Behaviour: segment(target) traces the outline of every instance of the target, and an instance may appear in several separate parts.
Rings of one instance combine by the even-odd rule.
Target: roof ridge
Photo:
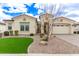
[[[61,16],[60,16],[55,19],[62,18],[68,19],[72,21],[73,21],[77,22],[76,21],[71,19],[67,17]]]

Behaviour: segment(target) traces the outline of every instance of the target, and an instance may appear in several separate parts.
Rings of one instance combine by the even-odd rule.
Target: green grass
[[[33,39],[31,38],[24,38],[20,37],[22,38],[0,38],[0,53],[8,53],[6,54],[11,53],[13,54],[18,53],[28,53],[28,47],[33,41]]]

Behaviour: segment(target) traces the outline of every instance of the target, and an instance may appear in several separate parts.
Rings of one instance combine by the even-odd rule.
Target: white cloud
[[[44,11],[39,9],[38,12],[38,14],[44,13]]]
[[[4,3],[2,2],[9,3],[26,3],[30,2],[43,3],[72,3],[70,2],[74,3],[77,2],[75,3],[79,2],[78,0],[21,0],[23,1],[19,0],[0,0],[0,2]]]
[[[27,12],[27,8],[25,8],[24,4],[4,4],[1,6],[6,6],[10,7],[10,10],[8,12],[6,9],[6,12],[14,13],[21,12]],[[15,7],[17,9],[12,8]]]
[[[79,15],[79,10],[75,10],[73,11],[69,11],[67,15],[74,14],[75,14]]]
[[[8,12],[6,9],[6,12],[14,13],[21,12],[27,12],[27,8],[26,8],[19,7],[15,9],[11,8],[10,9]]]
[[[27,15],[33,16],[33,14],[25,13]]]
[[[26,0],[21,0],[23,1],[17,2],[20,0],[12,0],[14,1],[10,0],[6,0],[6,3],[9,3],[7,4],[0,4],[0,14],[0,18],[11,18],[12,16],[7,15],[2,12],[4,11],[12,13],[23,12],[27,12],[27,8],[25,8],[24,3],[30,6],[33,4],[31,3],[27,3]],[[36,3],[34,7],[38,8],[39,10],[38,9],[38,14],[42,13],[44,8],[45,10],[47,7],[47,10],[51,12],[50,10],[52,6],[53,8],[52,14],[56,14],[60,8],[61,10],[60,11],[66,12],[68,13],[61,15],[67,17],[69,16],[67,15],[71,15],[74,14],[79,15],[79,10],[75,9],[71,10],[73,9],[67,9],[69,8],[63,9],[61,8],[65,5],[62,3],[63,4],[58,3],[54,4],[56,3],[51,4],[50,2],[49,4],[43,3],[37,3],[37,5]],[[3,6],[10,6],[11,7],[9,11],[2,9],[1,8]],[[79,18],[79,17],[68,17],[70,18],[76,20],[74,19],[78,20]],[[25,13],[28,15],[33,16],[32,14]],[[37,15],[33,17],[39,18],[38,17],[39,15]],[[13,7],[16,7],[16,9],[13,9]],[[5,0],[3,0],[3,1],[4,1]],[[7,2],[7,1],[8,1],[9,2]],[[42,2],[42,1],[41,0],[41,2]],[[11,2],[13,3],[10,3]],[[70,5],[70,7],[71,7],[71,6]]]
[[[9,19],[13,17],[8,15],[7,15],[3,13],[3,9],[0,8],[0,21],[2,21],[4,19]]]

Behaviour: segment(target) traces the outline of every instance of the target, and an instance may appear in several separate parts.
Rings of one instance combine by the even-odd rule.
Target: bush
[[[13,36],[13,31],[9,31],[10,35]]]
[[[19,35],[19,31],[17,30],[15,30],[15,36],[18,36]]]
[[[31,32],[30,36],[34,36],[33,32],[32,34]]]
[[[42,39],[42,41],[48,41],[48,38],[44,38],[46,39]]]
[[[77,34],[79,34],[79,31],[77,31]]]
[[[4,34],[4,36],[9,36],[9,31],[5,31]]]
[[[74,33],[75,34],[77,34],[75,30]]]
[[[40,35],[41,39],[44,35],[42,32]]]

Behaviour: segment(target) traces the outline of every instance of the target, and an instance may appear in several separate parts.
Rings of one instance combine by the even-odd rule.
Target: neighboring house
[[[77,22],[72,25],[73,27],[73,33],[75,34],[79,34],[79,22]]]
[[[37,19],[34,17],[23,14],[18,16],[17,16],[13,18],[10,20],[4,20],[4,21],[6,25],[6,31],[11,31],[12,30],[13,31],[18,30],[20,35],[24,35],[35,34],[37,33]]]
[[[5,26],[6,24],[0,22],[0,33],[3,33],[5,30]]]

